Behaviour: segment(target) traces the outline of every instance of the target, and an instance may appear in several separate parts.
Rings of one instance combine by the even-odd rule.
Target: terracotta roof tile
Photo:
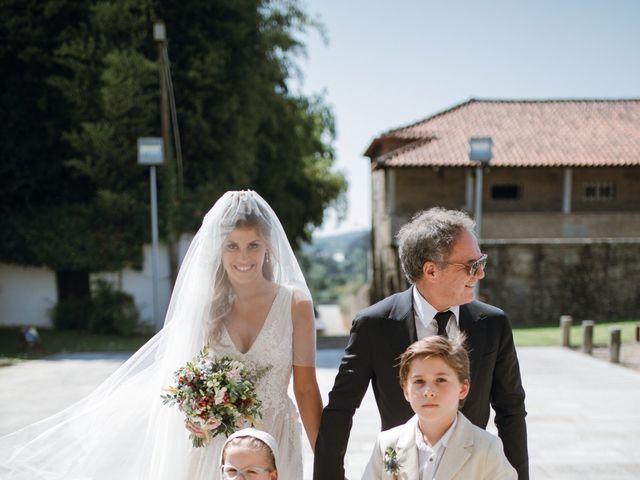
[[[468,143],[471,136],[491,136],[493,140],[492,167],[508,167],[617,166],[640,165],[640,99],[616,100],[543,100],[529,101],[472,99],[450,109],[408,126],[392,130],[381,135],[372,142],[365,155],[371,156],[373,148],[393,139],[409,139],[411,143],[371,159],[386,167],[431,166],[474,166],[477,162],[468,161]]]

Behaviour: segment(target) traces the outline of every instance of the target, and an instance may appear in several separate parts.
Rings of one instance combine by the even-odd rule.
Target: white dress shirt
[[[457,424],[457,414],[453,423],[441,438],[431,448],[424,440],[423,433],[421,432],[418,421],[416,424],[416,443],[418,450],[420,480],[433,480],[436,474],[448,442],[453,433]]]
[[[417,337],[419,339],[431,336],[437,335],[438,329],[437,323],[434,317],[438,312],[420,293],[415,285],[413,287],[413,299]],[[459,306],[452,306],[448,308],[453,314],[446,327],[447,334],[450,339],[454,337],[460,332],[459,323]]]

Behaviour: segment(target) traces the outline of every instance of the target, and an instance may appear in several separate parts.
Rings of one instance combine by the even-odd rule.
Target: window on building
[[[491,198],[497,200],[511,200],[520,198],[520,188],[518,185],[510,184],[500,184],[496,185],[491,185]]]
[[[612,182],[593,182],[589,183],[584,183],[583,198],[588,201],[607,201],[615,199],[615,184]]]

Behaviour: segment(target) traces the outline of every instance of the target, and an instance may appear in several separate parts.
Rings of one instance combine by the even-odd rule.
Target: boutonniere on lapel
[[[394,478],[397,478],[398,472],[399,474],[400,464],[397,458],[397,454],[396,450],[392,447],[388,447],[385,451],[383,461],[384,468],[386,472]]]

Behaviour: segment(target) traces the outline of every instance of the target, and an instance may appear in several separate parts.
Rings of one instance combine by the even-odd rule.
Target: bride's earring
[[[266,263],[270,263],[270,257],[269,252],[266,252],[265,257],[265,261]]]

